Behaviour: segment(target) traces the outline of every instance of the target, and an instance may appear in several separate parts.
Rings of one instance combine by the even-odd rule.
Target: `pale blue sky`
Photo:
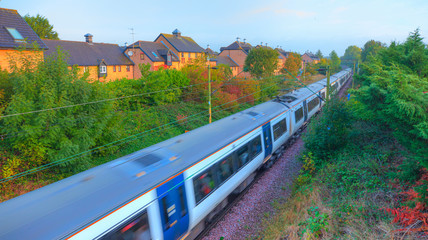
[[[254,45],[265,43],[272,47],[280,46],[284,49],[303,53],[307,50],[315,52],[319,49],[327,56],[333,49],[341,56],[349,45],[363,46],[365,42],[372,39],[388,43],[394,40],[401,42],[405,40],[409,33],[419,27],[424,38],[428,38],[428,0],[284,0],[280,1],[270,0],[219,0],[215,1],[191,0],[170,0],[158,1],[154,0],[126,1],[105,0],[101,1],[81,0],[39,0],[35,1],[23,0],[1,0],[0,7],[15,9],[23,16],[27,14],[33,15],[40,14],[48,18],[62,40],[84,41],[83,34],[90,33],[94,35],[94,42],[116,43],[122,45],[133,42],[130,28],[134,28],[135,40],[153,41],[161,33],[171,33],[176,27],[186,36],[190,36],[204,49],[209,43],[211,48],[218,51],[220,47],[229,45],[239,37]]]

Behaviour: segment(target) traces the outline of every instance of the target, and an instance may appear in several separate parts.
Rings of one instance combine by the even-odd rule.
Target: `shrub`
[[[303,139],[305,143],[305,147],[311,152],[312,152],[318,161],[324,161],[336,151],[345,145],[348,139],[348,135],[351,118],[350,112],[345,103],[337,98],[332,98],[324,107],[322,113],[308,125],[308,130]],[[320,164],[322,162],[316,162],[316,164]]]

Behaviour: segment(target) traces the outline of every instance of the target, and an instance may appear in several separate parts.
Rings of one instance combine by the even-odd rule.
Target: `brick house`
[[[236,41],[229,45],[230,46],[220,48],[220,52],[218,56],[223,57],[227,57],[232,60],[232,61],[238,65],[238,68],[235,75],[234,76],[238,75],[241,77],[250,77],[250,73],[243,72],[244,68],[245,60],[249,52],[253,47],[248,43],[244,42]]]
[[[305,65],[309,63],[313,63],[316,64],[320,62],[320,60],[315,54],[308,52],[307,52],[301,56],[302,60],[302,68]]]
[[[4,70],[10,71],[10,61],[14,59],[18,59],[20,56],[34,58],[35,61],[43,61],[43,50],[47,50],[47,46],[44,43],[33,30],[20,15],[16,10],[0,8],[0,68]],[[38,49],[34,49],[33,44],[38,46]],[[18,52],[18,48],[22,48],[22,50]]]
[[[151,66],[150,70],[157,70],[161,67],[167,68],[178,69],[179,67],[179,60],[173,52],[162,44],[161,43],[145,41],[138,41],[126,47],[125,52],[128,56],[135,64],[134,69],[134,78],[141,78],[141,73],[139,69],[139,64],[150,64]]]
[[[284,66],[287,59],[290,53],[291,52],[286,52],[286,51],[279,47],[275,49],[280,55],[282,58],[281,57],[282,65],[283,66]]]
[[[116,44],[96,43],[92,41],[93,36],[90,34],[86,34],[85,37],[86,41],[84,42],[59,40],[44,40],[44,42],[49,49],[44,53],[45,57],[55,55],[58,47],[68,52],[69,56],[67,60],[70,67],[77,67],[82,74],[87,71],[89,74],[89,79],[104,81],[111,81],[124,78],[128,78],[130,79],[134,78],[134,63],[124,54],[123,49]]]
[[[168,34],[162,33],[153,41],[159,43],[163,45],[168,49],[172,51],[176,57],[180,60],[179,67],[180,68],[194,59],[199,57],[204,56],[204,49],[197,44],[191,37],[182,36],[180,31],[177,29],[175,29],[172,34]]]

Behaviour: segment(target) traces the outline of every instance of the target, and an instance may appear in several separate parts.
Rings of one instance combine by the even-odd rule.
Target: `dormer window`
[[[17,29],[13,28],[10,28],[6,27],[6,28],[11,36],[16,40],[19,41],[23,41],[24,39]]]
[[[106,73],[107,73],[107,69],[106,66],[100,66],[100,73],[103,73],[101,74]]]

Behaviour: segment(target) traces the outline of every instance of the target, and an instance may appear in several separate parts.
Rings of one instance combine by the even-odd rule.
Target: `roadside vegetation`
[[[149,65],[141,65],[142,79],[125,79],[104,83],[88,79],[88,75],[68,66],[66,60],[68,56],[66,52],[58,50],[57,54],[41,62],[24,54],[18,59],[13,59],[14,67],[12,73],[0,70],[0,201],[6,200],[125,155],[202,126],[208,123],[208,73],[205,59],[198,59],[180,70],[164,69],[149,71]],[[301,86],[301,84],[288,76],[267,74],[258,79],[232,78],[230,67],[221,65],[211,71],[212,109],[214,121],[250,107]]]
[[[311,121],[304,138],[305,150],[301,157],[303,166],[293,188],[293,194],[286,203],[275,205],[277,211],[273,217],[264,219],[265,230],[259,234],[261,239],[419,239],[428,238],[428,146],[428,50],[418,31],[412,32],[404,43],[392,42],[389,47],[374,41],[369,41],[362,50],[365,60],[361,66],[360,74],[355,77],[356,88],[348,91],[352,94],[350,101],[333,98],[316,118]]]

